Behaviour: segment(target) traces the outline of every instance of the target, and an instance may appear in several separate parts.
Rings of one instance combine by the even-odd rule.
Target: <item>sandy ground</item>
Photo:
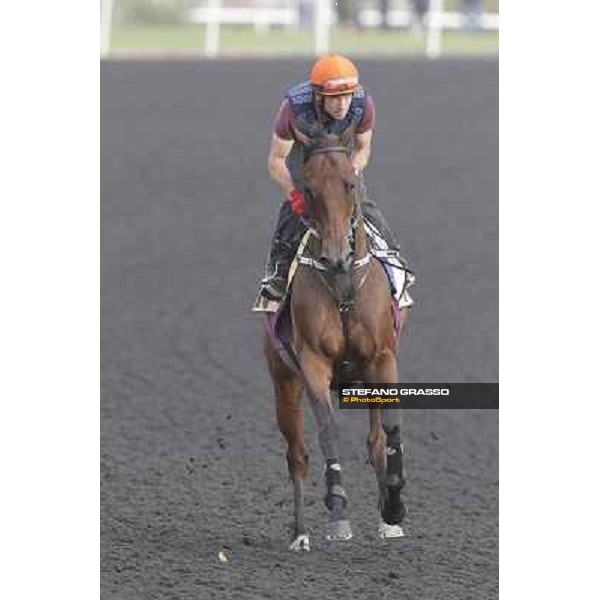
[[[104,62],[102,68],[102,599],[107,600],[270,598],[384,598],[482,600],[498,596],[498,411],[405,411],[407,539],[384,543],[377,538],[376,480],[366,461],[367,414],[362,411],[341,411],[343,463],[355,536],[350,542],[328,545],[323,538],[322,468],[312,416],[307,412],[307,435],[311,456],[307,516],[314,551],[298,556],[287,551],[292,515],[292,496],[260,342],[261,319],[249,313],[280,200],[265,170],[271,122],[284,90],[308,70],[309,60],[230,62]],[[378,112],[373,161],[366,174],[370,190],[392,225],[418,277],[411,321],[400,359],[401,379],[416,382],[498,382],[498,64],[496,60],[388,61],[360,61],[365,85],[376,97]],[[222,549],[230,562],[217,560]]]

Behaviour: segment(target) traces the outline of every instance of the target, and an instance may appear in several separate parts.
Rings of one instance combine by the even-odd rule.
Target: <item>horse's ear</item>
[[[341,134],[339,138],[341,145],[348,146],[351,140],[354,138],[356,130],[356,125],[357,124],[353,123],[347,127]]]
[[[309,146],[314,144],[319,135],[319,131],[318,127],[308,122],[301,117],[292,122],[292,128],[296,138],[303,146]]]

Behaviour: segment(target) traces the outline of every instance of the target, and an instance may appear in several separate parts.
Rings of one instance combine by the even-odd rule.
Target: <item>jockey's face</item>
[[[353,97],[352,93],[332,96],[323,96],[324,100],[323,108],[333,119],[340,120],[344,119],[348,112]]]

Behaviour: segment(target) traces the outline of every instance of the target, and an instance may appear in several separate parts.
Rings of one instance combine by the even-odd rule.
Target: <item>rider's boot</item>
[[[280,301],[285,295],[289,270],[297,249],[304,227],[299,218],[293,213],[290,203],[286,201],[282,204],[279,215],[275,232],[273,236],[268,260],[265,269],[265,276],[261,282],[260,294],[271,300]]]
[[[370,238],[377,236],[385,242],[387,249],[399,251],[399,246],[392,231],[380,210],[371,199],[365,198],[362,203],[362,211],[367,221],[367,233]]]

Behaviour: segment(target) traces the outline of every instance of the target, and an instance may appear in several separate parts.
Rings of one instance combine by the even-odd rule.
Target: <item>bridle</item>
[[[305,255],[303,251],[298,257],[298,263],[315,269],[319,279],[325,288],[338,304],[339,310],[342,315],[345,338],[347,333],[347,316],[353,305],[355,296],[365,282],[369,271],[365,269],[363,274],[357,285],[352,285],[352,272],[358,271],[370,263],[371,255],[367,247],[364,256],[358,259],[353,259],[351,270],[348,274],[350,278],[349,290],[340,297],[323,274],[328,274],[339,279],[340,274],[310,255]],[[358,191],[358,186],[354,186],[353,211],[348,235],[352,244],[354,244],[356,230],[359,220],[362,216]],[[339,153],[349,154],[348,147],[338,145],[336,146],[323,146],[307,150],[305,162],[312,156],[316,154]],[[316,238],[320,238],[319,233],[309,220],[302,218],[309,230]],[[314,197],[313,192],[305,185],[305,193],[310,197]]]

